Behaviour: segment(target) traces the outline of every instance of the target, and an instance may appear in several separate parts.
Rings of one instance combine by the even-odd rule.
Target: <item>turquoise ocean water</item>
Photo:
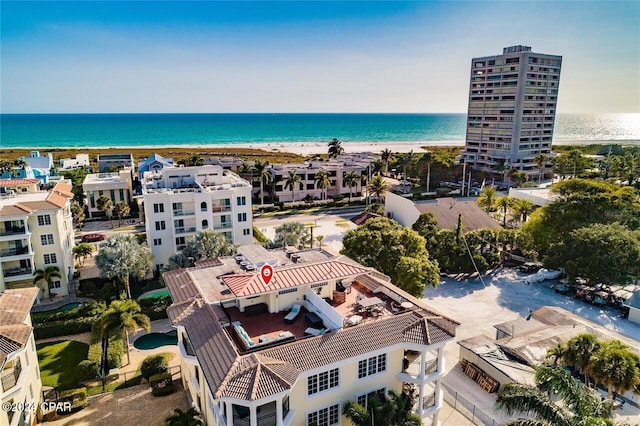
[[[242,144],[325,143],[334,137],[346,142],[378,142],[401,143],[416,142],[464,145],[466,114],[301,114],[278,113],[272,114],[0,114],[0,148],[119,147]],[[554,143],[600,143],[608,141],[618,141],[622,143],[640,144],[640,114],[601,114],[597,115],[559,114],[556,120]]]

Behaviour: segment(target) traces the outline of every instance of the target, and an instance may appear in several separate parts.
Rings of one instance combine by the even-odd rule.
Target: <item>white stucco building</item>
[[[97,200],[103,195],[109,198],[114,205],[122,200],[128,205],[132,200],[132,182],[133,178],[131,169],[127,167],[117,172],[107,173],[87,174],[82,186],[85,194],[85,203],[91,218],[98,217],[104,217],[106,213],[97,209]]]
[[[147,240],[154,258],[153,262],[154,268],[158,271],[166,264],[170,256],[184,248],[186,241],[199,231],[209,229],[222,233],[232,242],[239,245],[248,244],[253,241],[251,199],[251,184],[229,171],[224,171],[221,166],[206,165],[189,167],[166,167],[154,172],[147,172],[141,182],[146,228]]]
[[[37,288],[24,288],[20,289],[6,290],[0,294],[0,402],[3,408],[0,412],[0,426],[14,426],[35,425],[37,421],[37,415],[42,399],[42,386],[35,343],[30,315],[30,310],[38,293]],[[22,411],[5,409],[7,404],[23,404],[30,409]]]
[[[74,234],[70,207],[73,196],[70,181],[61,181],[50,191],[29,191],[0,198],[0,290],[34,286],[34,271],[45,269],[49,266],[57,266],[62,278],[54,278],[51,295],[67,295],[69,291],[68,285],[73,276],[74,266],[72,249],[74,245]],[[47,283],[39,282],[40,290],[39,297],[48,297]],[[0,181],[0,185],[12,185],[11,181]]]
[[[343,404],[350,400],[366,406],[371,395],[384,395],[391,389],[413,395],[413,411],[422,417],[425,425],[438,424],[438,414],[443,402],[441,380],[445,372],[444,346],[453,340],[458,323],[436,312],[423,302],[394,286],[387,277],[344,256],[336,256],[319,249],[298,252],[272,251],[254,245],[239,248],[240,256],[200,262],[193,268],[172,271],[162,274],[174,302],[167,312],[178,332],[183,382],[193,404],[202,414],[206,425],[333,425],[348,424],[342,413]],[[267,285],[250,266],[258,267],[266,262],[273,266],[273,278]],[[296,319],[286,316],[295,305],[302,307]]]

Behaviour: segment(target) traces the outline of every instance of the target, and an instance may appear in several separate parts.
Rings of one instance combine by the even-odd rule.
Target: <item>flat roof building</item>
[[[531,47],[518,45],[504,48],[503,54],[483,57],[473,58],[471,63],[466,138],[462,159],[476,169],[503,175],[507,171],[512,168],[526,172],[529,176],[536,176],[550,172],[550,159],[562,60],[561,56],[536,53],[532,52]],[[541,155],[547,156],[547,160],[539,165],[536,158]]]

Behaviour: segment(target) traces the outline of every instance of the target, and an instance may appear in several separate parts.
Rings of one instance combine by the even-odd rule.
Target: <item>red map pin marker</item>
[[[270,285],[269,284],[273,277],[273,270],[272,266],[268,264],[264,264],[260,269],[261,278],[266,285]]]

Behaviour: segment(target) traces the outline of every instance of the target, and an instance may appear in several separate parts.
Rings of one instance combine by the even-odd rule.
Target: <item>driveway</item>
[[[483,277],[484,283],[476,278],[467,279],[445,278],[437,289],[426,289],[424,300],[436,310],[460,322],[456,335],[456,341],[483,334],[495,339],[495,324],[527,316],[531,310],[535,310],[543,306],[558,306],[589,320],[605,328],[637,341],[640,340],[640,325],[621,318],[618,310],[596,307],[570,297],[555,293],[548,281],[540,284],[528,285],[523,282],[524,275],[513,269],[500,269],[488,276]],[[460,367],[455,368],[459,358],[459,346],[454,343],[445,346],[446,374],[443,382],[460,396],[500,422],[505,421],[506,417],[494,412],[495,394],[488,394],[464,375]],[[640,424],[640,411],[626,403],[623,410],[616,410],[616,421],[629,420],[632,424]],[[634,400],[638,402],[637,395]]]

